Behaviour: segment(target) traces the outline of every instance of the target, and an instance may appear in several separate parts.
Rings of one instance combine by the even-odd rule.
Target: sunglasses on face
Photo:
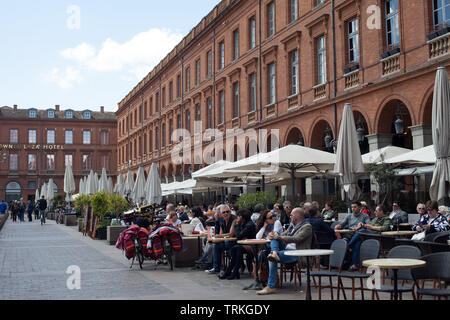
[[[222,214],[226,214],[230,213],[230,211],[222,211]]]
[[[272,216],[267,216],[266,219],[271,219],[275,217]]]
[[[417,208],[420,210],[425,210],[425,208]]]

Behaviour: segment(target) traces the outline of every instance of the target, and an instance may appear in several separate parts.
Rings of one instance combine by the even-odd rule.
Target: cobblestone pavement
[[[212,300],[241,300],[258,299],[305,300],[304,288],[306,280],[302,275],[303,287],[298,291],[294,291],[293,284],[288,281],[276,295],[257,296],[254,290],[245,291],[241,289],[250,284],[253,278],[247,273],[242,275],[240,280],[219,280],[216,276],[207,274],[205,272],[188,268],[176,268],[172,272],[168,266],[161,265],[156,268],[154,261],[145,262],[143,271],[136,265],[130,270],[130,264],[121,251],[103,241],[83,237],[76,227],[69,227],[57,224],[50,219],[43,227],[38,221],[14,223],[10,219],[0,232],[0,300],[21,299],[72,300],[89,299],[117,299]],[[66,273],[67,268],[73,265],[79,266],[81,271],[81,290],[68,290],[66,283],[70,275]],[[329,299],[329,289],[324,289],[322,299]],[[312,288],[313,299],[317,299],[317,289]],[[371,297],[366,292],[366,298]],[[404,297],[409,299],[410,294]]]

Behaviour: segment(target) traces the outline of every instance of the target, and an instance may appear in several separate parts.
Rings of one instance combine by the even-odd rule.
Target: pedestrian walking
[[[45,211],[47,208],[47,202],[43,195],[42,197],[38,202],[37,207],[38,205],[41,221],[41,225],[44,224],[45,224]]]
[[[34,203],[29,200],[28,199],[27,211],[28,217],[28,221],[31,222],[32,222],[32,215],[35,208]]]
[[[19,216],[20,222],[24,222],[25,221],[24,218],[25,210],[26,210],[25,206],[23,202],[23,198],[20,198],[19,205]]]
[[[17,218],[19,210],[19,206],[17,202],[15,201],[14,201],[11,208],[12,218],[13,222],[17,222]]]

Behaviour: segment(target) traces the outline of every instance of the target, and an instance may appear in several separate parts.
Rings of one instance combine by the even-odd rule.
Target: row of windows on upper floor
[[[346,66],[352,66],[345,69],[344,74],[359,69],[360,52],[359,43],[359,20],[357,16],[346,21],[346,44],[345,48],[346,56]],[[399,18],[399,11],[398,0],[385,0],[384,5],[384,20],[385,44],[387,48],[398,48],[400,41]],[[315,85],[321,85],[327,83],[327,53],[326,36],[322,35],[315,39]],[[134,127],[144,119],[153,114],[153,95],[149,100],[149,105],[145,100],[143,105],[139,106],[139,114],[137,108],[119,122],[119,134],[123,135],[130,126]],[[450,7],[449,0],[432,0],[433,23],[436,30],[450,23]],[[298,53],[296,50],[289,53],[289,95],[298,94]],[[267,104],[274,103],[276,88],[275,63],[268,65],[267,81],[268,87]],[[254,110],[256,102],[256,79],[255,74],[250,74],[250,87],[249,111]],[[155,95],[156,107],[154,111],[159,111],[166,106],[166,87],[162,86],[161,99],[157,91]],[[250,50],[256,46],[255,38],[256,32],[256,19],[252,17],[249,24],[250,28]],[[218,57],[219,69],[223,69],[225,65],[225,43],[221,41],[218,47]],[[234,48],[234,59],[239,59],[239,30],[233,30]],[[207,66],[206,79],[210,79],[212,71],[211,49],[206,55]],[[199,86],[201,79],[201,66],[200,57],[196,61],[196,76],[195,83]],[[190,66],[185,69],[185,89],[189,92],[191,83]],[[177,98],[181,97],[182,86],[180,73],[177,77]],[[169,81],[168,102],[173,103],[173,81]],[[270,18],[274,12],[274,1],[267,5]],[[234,103],[233,117],[239,116],[237,103]],[[239,91],[235,84],[233,84],[233,92]],[[290,1],[291,6],[295,6],[296,1]],[[273,19],[268,19],[269,24],[274,24]],[[222,106],[224,97],[219,96]],[[297,12],[296,8],[293,12]]]
[[[9,144],[19,144],[19,129],[10,129],[10,135]],[[37,130],[33,129],[28,129],[28,144],[37,144]],[[100,145],[109,145],[109,132],[103,129],[100,133]],[[46,142],[48,144],[55,144],[55,136],[56,132],[52,129],[46,129],[47,133]],[[83,145],[91,145],[91,130],[83,130]],[[65,130],[65,144],[73,144],[73,130]]]
[[[32,108],[28,110],[28,117],[31,118],[38,118],[38,110],[34,108]],[[74,111],[72,110],[66,110],[64,114],[64,118],[67,119],[73,119],[74,117]],[[82,118],[85,120],[90,120],[91,118],[91,111],[87,110],[82,112]],[[54,119],[56,110],[52,109],[48,109],[46,112],[47,116],[47,118],[52,119]]]
[[[92,164],[92,153],[83,153],[80,158],[82,166],[82,170],[89,170],[93,169]],[[45,164],[45,169],[49,171],[54,171],[56,167],[56,161],[55,154],[46,154],[44,158]],[[9,153],[9,171],[19,171],[19,154],[13,153]],[[27,156],[27,169],[30,171],[36,171],[38,159],[37,155],[33,153],[29,153]],[[109,170],[110,155],[100,155],[100,167]],[[73,167],[73,154],[64,154],[64,165],[67,166],[69,165]]]

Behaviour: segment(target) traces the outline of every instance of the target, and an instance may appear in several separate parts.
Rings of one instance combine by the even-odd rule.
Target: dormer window
[[[47,117],[50,118],[55,118],[55,111],[53,110],[48,110],[47,113]]]
[[[84,111],[83,114],[83,119],[87,120],[90,119],[91,119],[91,112],[89,111]]]
[[[29,118],[37,118],[37,110],[35,109],[30,109],[29,112]]]
[[[72,119],[73,117],[73,111],[71,110],[67,110],[65,113],[65,118],[68,119]]]

